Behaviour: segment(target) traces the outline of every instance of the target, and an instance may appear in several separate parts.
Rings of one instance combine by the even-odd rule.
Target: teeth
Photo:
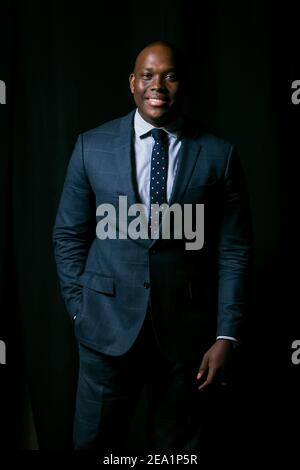
[[[164,104],[165,102],[164,100],[156,98],[150,98],[149,101],[151,104]]]

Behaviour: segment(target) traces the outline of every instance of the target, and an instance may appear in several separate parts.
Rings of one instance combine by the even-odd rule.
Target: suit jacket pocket
[[[80,276],[79,280],[79,284],[83,286],[93,290],[97,292],[106,294],[110,295],[114,295],[115,291],[114,279],[110,277],[105,276],[92,271],[86,271]]]

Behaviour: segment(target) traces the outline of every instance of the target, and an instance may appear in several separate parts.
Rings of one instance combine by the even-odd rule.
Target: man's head
[[[129,76],[130,90],[134,97],[135,102],[142,117],[151,124],[158,127],[166,125],[176,117],[180,110],[181,98],[182,92],[181,88],[182,84],[182,64],[178,53],[173,46],[165,42],[160,41],[152,43],[143,49],[137,56],[133,73]]]

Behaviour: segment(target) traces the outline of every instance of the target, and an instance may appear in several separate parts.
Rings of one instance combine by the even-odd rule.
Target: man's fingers
[[[208,358],[207,360],[205,356],[204,357],[201,363],[197,376],[197,380],[198,380],[206,373],[208,366]]]
[[[200,391],[202,391],[209,385],[206,380],[203,384],[198,387],[199,392]]]
[[[206,388],[210,385],[211,385],[215,376],[216,371],[214,369],[210,368],[209,367],[208,374],[207,378],[203,384],[201,384],[198,388],[200,391],[205,389]]]

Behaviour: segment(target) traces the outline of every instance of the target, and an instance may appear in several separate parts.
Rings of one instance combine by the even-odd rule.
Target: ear
[[[134,73],[131,73],[129,77],[129,83],[130,89],[132,94],[134,94],[135,77]]]

